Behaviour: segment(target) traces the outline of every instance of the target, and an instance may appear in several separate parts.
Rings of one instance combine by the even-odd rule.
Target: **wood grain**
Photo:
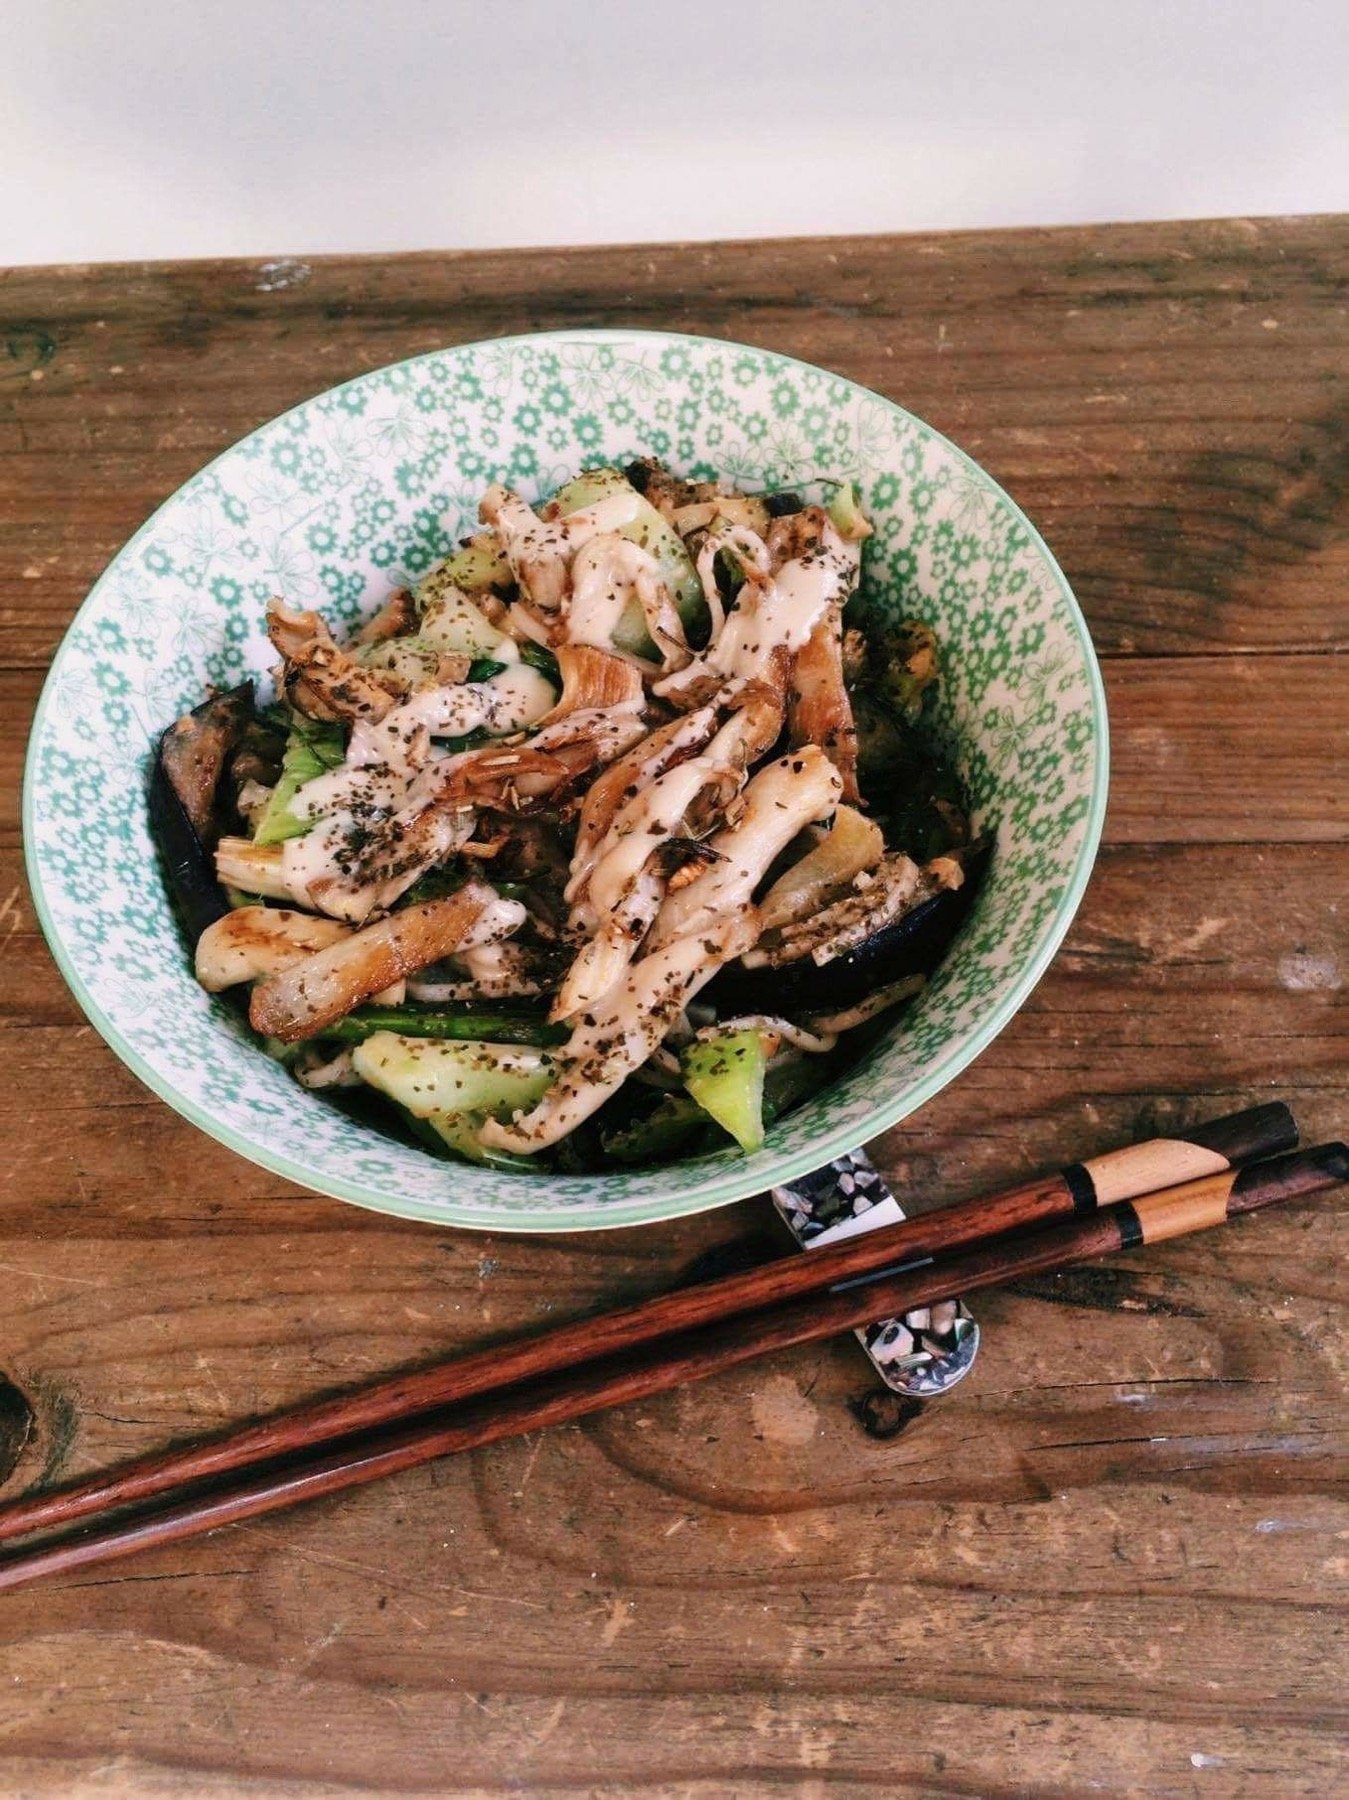
[[[335,379],[424,348],[540,325],[628,322],[744,338],[834,366],[906,402],[977,455],[1033,513],[1075,584],[1105,655],[1115,743],[1107,847],[1068,943],[1020,1016],[959,1082],[873,1148],[915,1209],[1274,1094],[1290,1099],[1309,1139],[1342,1134],[1349,1117],[1346,789],[1344,454],[1346,224],[1287,219],[1032,233],[320,261],[278,291],[248,262],[11,272],[0,277],[0,714],[0,1134],[0,1470],[6,1495],[337,1385],[660,1290],[703,1252],[767,1227],[755,1203],[665,1227],[544,1243],[407,1226],[306,1196],[210,1142],[150,1097],[87,1028],[37,939],[19,859],[18,765],[42,670],[88,583],[149,510],[225,443]],[[986,1348],[962,1392],[878,1442],[850,1414],[869,1377],[847,1341],[530,1439],[44,1591],[10,1596],[0,1614],[0,1784],[17,1793],[460,1793],[564,1789],[621,1794],[1328,1794],[1342,1777],[1344,1450],[1344,1234],[1333,1211],[1312,1204],[980,1300]]]

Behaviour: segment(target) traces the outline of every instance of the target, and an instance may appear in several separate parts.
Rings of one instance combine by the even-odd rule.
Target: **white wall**
[[[815,233],[1342,209],[1349,205],[1349,9],[1344,0],[857,0],[735,4],[733,0],[521,0],[317,4],[311,0],[0,0],[0,263]]]

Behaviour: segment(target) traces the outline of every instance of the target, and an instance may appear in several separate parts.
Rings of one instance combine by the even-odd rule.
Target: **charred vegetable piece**
[[[229,758],[255,720],[253,684],[249,681],[204,703],[175,722],[161,736],[157,760],[202,845],[209,849],[229,824],[222,807],[221,779]]]
[[[855,946],[819,964],[808,951],[794,961],[749,970],[738,964],[724,971],[708,997],[720,1006],[777,1011],[793,1018],[823,1013],[830,1014],[856,1004],[875,990],[912,975],[929,973],[939,962],[973,906],[990,853],[987,840],[962,858],[966,878],[958,888],[944,888],[893,918]]]
[[[711,1126],[708,1112],[689,1094],[665,1094],[645,1115],[602,1129],[601,1144],[606,1154],[617,1163],[637,1164],[666,1158],[689,1147],[700,1134],[719,1127]]]
[[[490,590],[506,592],[513,587],[513,578],[508,561],[500,549],[493,533],[477,533],[417,583],[414,596],[418,610],[423,613],[450,588],[467,594],[486,593]]]
[[[377,1033],[390,1032],[417,1039],[455,1041],[484,1041],[514,1045],[548,1046],[564,1042],[569,1034],[567,1026],[550,1025],[543,1015],[520,1012],[418,1007],[410,1005],[402,1007],[362,1007],[329,1025],[318,1034],[323,1039],[355,1044],[362,1043]]]
[[[167,892],[192,946],[204,931],[231,910],[227,896],[216,877],[213,857],[202,841],[161,760],[157,757],[151,773],[148,798],[149,827],[162,861]]]
[[[345,733],[336,722],[318,722],[294,713],[282,761],[280,776],[254,833],[254,842],[261,846],[274,845],[309,831],[315,821],[296,815],[291,805],[300,788],[318,776],[340,765],[345,758]]]
[[[686,1089],[699,1106],[728,1131],[748,1154],[761,1147],[764,1139],[763,1104],[766,1055],[763,1037],[756,1029],[746,1028],[695,1041],[682,1052],[681,1063]]]
[[[820,1090],[838,1072],[839,1056],[820,1056],[810,1055],[797,1058],[779,1058],[771,1062],[765,1073],[763,1107],[765,1123],[771,1123]]]
[[[906,719],[916,718],[926,693],[938,680],[940,671],[936,636],[931,627],[919,620],[909,619],[902,622],[894,633],[886,637],[882,646],[868,654],[866,684],[887,704]]]
[[[763,496],[764,503],[771,518],[785,516],[804,510],[805,503],[801,495],[795,492],[786,490],[767,494]]]
[[[849,482],[841,485],[835,492],[828,504],[827,509],[831,520],[842,538],[852,541],[859,541],[871,536],[873,528],[862,509],[859,495],[854,484]]]
[[[400,693],[399,683],[392,676],[383,678],[366,670],[356,656],[336,643],[325,619],[313,610],[289,608],[277,597],[267,605],[267,634],[284,661],[277,681],[282,697],[309,718],[353,723],[359,719],[380,720],[394,707]]]
[[[236,806],[239,790],[248,782],[271,787],[278,780],[287,733],[260,714],[249,721],[228,761],[227,774],[231,802]]]

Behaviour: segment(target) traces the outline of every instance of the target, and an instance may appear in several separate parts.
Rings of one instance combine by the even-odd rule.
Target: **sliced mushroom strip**
[[[523,743],[467,751],[446,759],[432,771],[438,795],[446,801],[518,811],[553,801],[562,790],[621,755],[646,732],[639,712],[628,708],[578,709],[544,726]]]
[[[861,562],[857,546],[843,541],[823,513],[819,513],[810,547],[799,556],[784,562],[770,578],[744,584],[737,605],[707,650],[682,669],[655,684],[654,692],[677,706],[690,706],[710,699],[733,679],[761,678],[779,646],[796,653],[804,646],[827,607],[846,598],[855,586]]]
[[[598,1110],[631,1073],[647,1061],[689,1001],[723,965],[753,941],[753,920],[738,915],[722,918],[713,929],[696,938],[681,939],[643,957],[583,1016],[564,1048],[554,1053],[560,1068],[558,1079],[534,1108],[506,1125],[490,1120],[482,1129],[481,1140],[488,1147],[531,1154],[559,1141]]]
[[[573,927],[592,931],[573,961],[557,993],[549,1016],[552,1021],[572,1019],[608,992],[639,953],[644,938],[658,914],[668,890],[696,878],[699,870],[717,858],[707,846],[672,836],[653,842],[649,836],[633,833],[637,841],[647,852],[639,867],[617,886],[612,899],[602,895],[608,868],[626,846],[621,838],[618,852],[601,863],[594,878],[595,898],[573,911]],[[668,771],[665,781],[681,770]]]
[[[381,718],[397,704],[398,692],[365,669],[346,651],[336,645],[324,619],[313,611],[292,611],[276,598],[268,606],[267,623],[269,636],[284,660],[279,682],[282,693],[300,710],[313,719],[348,722]]]
[[[508,936],[524,922],[525,910],[518,902],[504,899],[484,884],[470,883],[448,898],[416,905],[354,933],[261,983],[252,993],[249,1018],[256,1031],[288,1043],[309,1038],[391,984],[444,957]]]
[[[644,708],[645,698],[640,669],[630,661],[607,650],[586,644],[566,644],[558,647],[556,654],[563,685],[560,697],[541,722],[547,724],[579,710],[615,707],[636,712]]]
[[[209,992],[220,992],[236,984],[279,973],[316,952],[347,938],[349,928],[336,921],[288,909],[248,906],[234,909],[212,925],[199,937],[194,955],[197,981]]]
[[[331,1054],[331,1046],[312,1045],[301,1051],[292,1066],[292,1072],[300,1085],[313,1091],[360,1087],[363,1081],[354,1068],[353,1051],[348,1047]]]
[[[733,823],[733,804],[749,770],[779,740],[785,714],[788,655],[784,649],[773,654],[761,676],[749,681],[733,683],[721,699],[727,715],[705,755],[727,777],[705,819],[701,806],[694,806],[689,815],[690,834],[701,835],[721,819]]]
[[[353,645],[363,646],[379,644],[391,639],[415,633],[418,622],[418,608],[412,592],[405,587],[396,590],[379,610],[358,629],[351,639]]]
[[[824,753],[812,745],[788,754],[762,768],[744,788],[742,813],[737,824],[716,834],[709,843],[720,859],[695,880],[667,897],[649,938],[653,950],[676,939],[705,932],[728,915],[749,912],[754,891],[777,856],[806,825],[831,815],[839,803],[843,783]]]
[[[519,496],[499,484],[489,489],[480,503],[479,514],[483,521],[493,526],[515,577],[539,620],[547,629],[561,614],[568,591],[568,569],[572,545],[564,521],[543,521]]]
[[[287,877],[282,844],[262,846],[240,837],[223,837],[214,851],[217,878],[224,886],[264,898],[287,901],[298,906],[308,906],[310,902],[303,888],[293,884]]]
[[[631,747],[589,786],[582,805],[566,896],[570,902],[582,891],[621,806],[674,764],[696,753],[710,740],[717,728],[717,712],[711,706],[694,711],[645,736]]]
[[[569,1020],[593,1005],[617,982],[634,959],[664,900],[665,884],[653,855],[615,906],[606,915],[582,945],[569,968],[549,1011],[550,1022]]]
[[[576,957],[555,1000],[551,1016],[555,1020],[574,1016],[607,990],[636,955],[663,902],[668,887],[688,885],[718,854],[690,839],[724,815],[744,784],[748,763],[778,735],[783,706],[763,684],[754,683],[738,697],[743,704],[701,750],[628,784],[603,839],[581,860],[579,849],[567,889],[573,930],[590,934]]]
[[[842,776],[844,799],[853,805],[861,802],[857,779],[858,737],[851,702],[843,677],[841,605],[834,603],[820,617],[805,644],[793,657],[787,709],[789,741],[793,747],[813,742],[821,747]]]
[[[878,988],[854,1004],[840,1011],[815,1016],[811,1022],[819,1032],[829,1035],[837,1035],[868,1022],[890,1008],[913,998],[927,985],[927,976],[920,973],[906,976]]]

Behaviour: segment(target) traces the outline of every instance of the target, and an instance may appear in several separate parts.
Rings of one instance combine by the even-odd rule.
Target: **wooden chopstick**
[[[56,1492],[22,1498],[0,1508],[0,1542],[176,1491],[189,1481],[209,1479],[370,1429],[385,1428],[430,1410],[764,1306],[815,1293],[916,1257],[938,1255],[1015,1230],[1030,1229],[1199,1176],[1221,1173],[1295,1146],[1298,1128],[1282,1102],[1271,1102],[1162,1138],[1153,1138],[1040,1178],[792,1258],[663,1295],[646,1302],[477,1352],[280,1413],[226,1435],[145,1457]]]
[[[554,1372],[527,1389],[479,1399],[475,1405],[323,1451],[290,1467],[253,1470],[225,1491],[192,1495],[180,1503],[29,1549],[0,1563],[0,1590],[173,1542],[380,1478],[448,1454],[469,1450],[706,1378],[766,1354],[834,1335],[881,1314],[897,1314],[1109,1253],[1164,1240],[1349,1180],[1349,1145],[1332,1143],[1256,1166],[1195,1180],[1042,1230],[1005,1239],[945,1260],[684,1332],[636,1351]]]

